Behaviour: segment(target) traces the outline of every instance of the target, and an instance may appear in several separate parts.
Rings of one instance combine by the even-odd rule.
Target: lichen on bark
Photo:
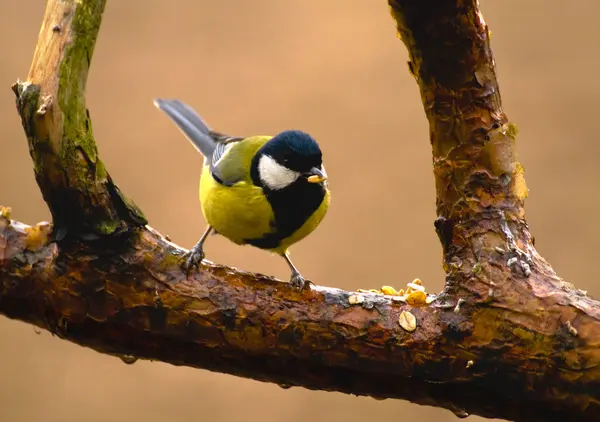
[[[430,128],[438,211],[435,227],[442,243],[446,285],[434,300],[397,300],[392,289],[384,285],[382,294],[317,287],[300,292],[275,279],[205,262],[188,279],[178,266],[183,250],[149,227],[139,209],[117,189],[98,157],[84,100],[85,80],[105,1],[101,0],[49,0],[28,81],[14,85],[18,108],[27,136],[38,182],[52,213],[54,226],[42,224],[32,228],[12,220],[6,210],[0,210],[0,313],[47,329],[58,336],[130,362],[142,358],[207,369],[289,386],[405,400],[448,408],[458,415],[476,414],[519,421],[600,421],[600,304],[555,275],[550,265],[536,251],[525,218],[523,203],[528,191],[515,152],[516,129],[502,109],[487,27],[475,0],[388,0],[400,34],[409,51],[411,71],[419,85]],[[56,236],[62,230],[79,236]]]

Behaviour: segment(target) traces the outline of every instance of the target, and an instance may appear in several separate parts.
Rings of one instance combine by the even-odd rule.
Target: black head
[[[257,153],[252,167],[253,179],[261,185],[265,185],[273,189],[281,189],[295,182],[324,183],[326,176],[322,163],[322,153],[315,139],[307,133],[297,130],[287,130],[276,135],[262,146]]]
[[[322,164],[322,153],[315,139],[307,133],[297,130],[288,130],[280,133],[275,136],[264,145],[259,152],[261,154],[266,154],[288,169],[303,173],[308,171],[314,167],[320,167]]]

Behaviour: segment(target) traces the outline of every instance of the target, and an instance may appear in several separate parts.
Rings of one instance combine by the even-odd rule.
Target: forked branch
[[[437,231],[443,246],[446,286],[433,302],[403,301],[390,296],[349,292],[322,287],[300,292],[275,279],[207,263],[187,280],[178,265],[182,250],[145,225],[143,214],[120,192],[99,160],[84,99],[85,83],[105,0],[49,0],[28,81],[16,83],[17,105],[30,146],[36,178],[53,215],[53,225],[29,227],[11,220],[6,208],[0,212],[0,314],[40,326],[65,339],[130,361],[135,358],[159,360],[291,386],[407,400],[417,403],[445,407],[459,415],[476,414],[519,421],[600,420],[600,304],[558,278],[532,245],[522,206],[527,190],[514,150],[516,132],[502,110],[487,27],[475,0],[388,0],[411,60],[409,67],[419,85],[430,128],[437,193]]]

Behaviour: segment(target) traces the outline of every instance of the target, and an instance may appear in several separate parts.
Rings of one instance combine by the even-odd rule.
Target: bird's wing
[[[250,169],[253,157],[261,146],[271,137],[267,136],[255,136],[247,138],[237,138],[220,134],[221,140],[215,149],[210,166],[211,172],[216,181],[226,186],[231,186],[241,181],[249,182],[251,180],[250,173]]]
[[[250,169],[252,158],[260,146],[271,137],[257,136],[248,138],[234,137],[212,130],[195,111],[192,107],[176,99],[155,99],[154,104],[168,116],[177,126],[194,146],[198,150],[205,156],[205,165],[210,165],[210,171],[216,181],[226,186],[231,186],[243,180],[250,181]]]
[[[245,139],[242,137],[235,137],[211,130],[209,133],[210,137],[215,140],[216,146],[212,155],[211,160],[211,169],[215,167],[215,163],[219,162],[219,161],[233,144],[240,141]]]
[[[214,151],[210,165],[210,171],[216,181],[226,186],[231,186],[240,181],[245,179],[245,174],[242,157],[238,148],[239,144],[243,142],[244,138],[224,137],[218,142]]]

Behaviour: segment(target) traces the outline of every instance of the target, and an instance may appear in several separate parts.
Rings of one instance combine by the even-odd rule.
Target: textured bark
[[[146,219],[133,202],[123,196],[112,180],[98,156],[97,148],[93,137],[90,117],[85,105],[84,92],[91,60],[106,0],[77,0],[59,1],[49,0],[47,6],[27,81],[14,83],[13,90],[17,97],[17,106],[29,144],[29,149],[33,160],[36,180],[49,207],[56,227],[61,229],[54,235],[60,239],[70,234],[93,236],[109,234],[136,226],[146,224]]]
[[[430,129],[436,183],[438,219],[434,223],[442,244],[446,286],[431,304],[407,303],[392,297],[319,287],[300,292],[275,279],[206,263],[187,280],[179,267],[182,250],[145,225],[143,214],[116,188],[97,155],[84,100],[85,80],[105,0],[49,0],[29,80],[14,87],[38,182],[53,215],[53,223],[29,227],[11,220],[7,208],[0,212],[0,313],[47,329],[58,336],[132,363],[137,357],[196,367],[280,384],[387,398],[399,398],[422,404],[446,407],[459,416],[474,414],[520,421],[600,421],[600,304],[558,277],[534,248],[522,205],[527,194],[522,169],[515,157],[516,130],[502,110],[487,27],[474,0],[388,0],[400,34],[410,53],[409,68],[419,85]],[[408,331],[398,322],[404,310],[416,316],[416,330]]]

